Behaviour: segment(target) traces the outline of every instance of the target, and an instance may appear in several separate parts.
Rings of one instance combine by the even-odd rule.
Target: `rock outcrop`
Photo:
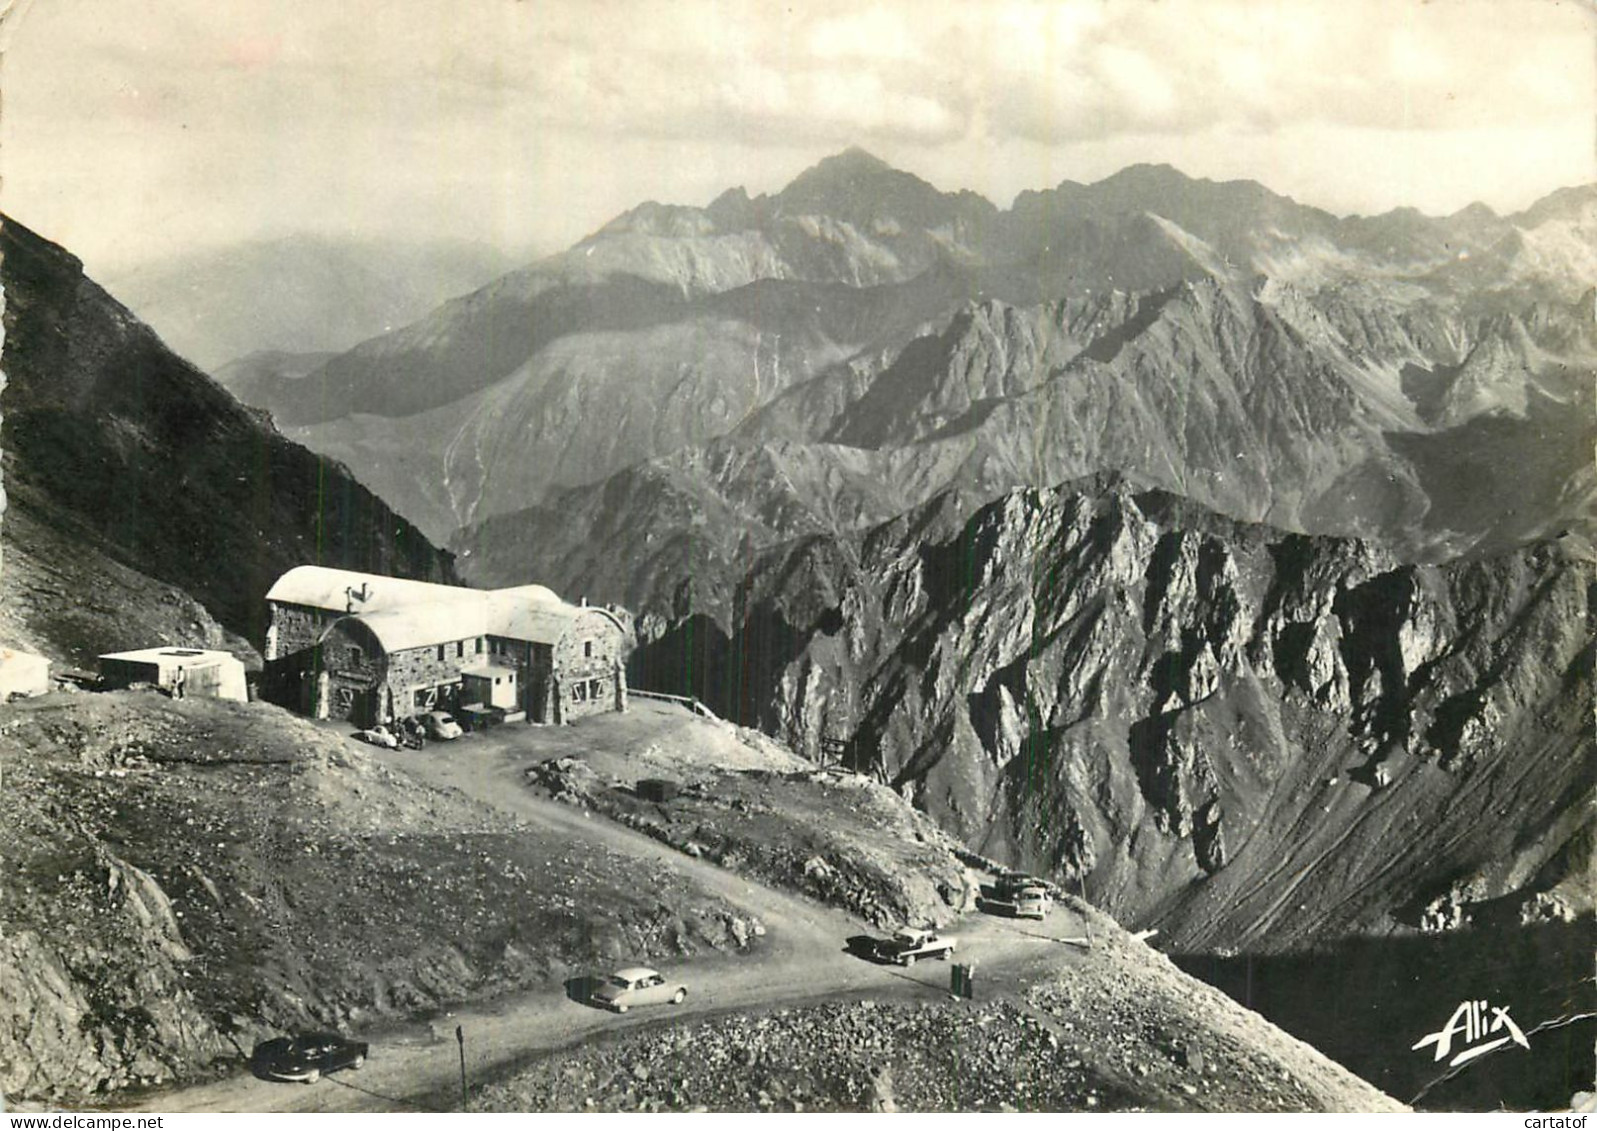
[[[848,541],[813,537],[758,558],[738,594],[734,618],[690,617],[638,654],[639,679],[672,680],[692,671],[692,690],[719,711],[813,751],[823,736],[840,740],[974,849],[1055,875],[1131,924],[1158,924],[1177,946],[1282,947],[1345,930],[1419,926],[1428,902],[1453,889],[1467,902],[1535,898],[1531,879],[1587,826],[1592,762],[1593,552],[1576,537],[1444,565],[1407,565],[1376,543],[1295,535],[1228,521],[1176,497],[1109,477],[1049,490],[1012,492],[966,519],[944,499]]]

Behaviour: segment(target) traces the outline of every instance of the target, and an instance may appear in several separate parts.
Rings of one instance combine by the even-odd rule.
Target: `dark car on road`
[[[257,1052],[259,1074],[270,1079],[293,1082],[314,1083],[324,1074],[345,1068],[360,1068],[366,1062],[368,1043],[350,1040],[335,1032],[311,1032],[290,1039],[269,1042]]]
[[[935,958],[946,961],[957,948],[957,939],[939,936],[933,929],[901,929],[890,939],[878,940],[874,950],[879,960],[905,966],[912,966],[919,958]]]

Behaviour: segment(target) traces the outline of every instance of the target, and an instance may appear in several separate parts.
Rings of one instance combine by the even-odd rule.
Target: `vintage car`
[[[398,749],[400,745],[400,739],[387,727],[381,723],[371,728],[357,732],[357,736],[364,741],[391,750]]]
[[[463,733],[462,726],[446,711],[432,711],[422,715],[422,722],[428,737],[434,740],[450,740],[460,738]]]
[[[656,1004],[680,1004],[687,996],[687,986],[667,982],[659,972],[647,968],[633,967],[619,970],[604,980],[591,994],[591,1002],[622,1014],[634,1006]]]
[[[945,960],[955,951],[957,944],[956,939],[940,937],[933,929],[902,929],[891,938],[877,941],[876,955],[881,960],[911,967],[920,958],[936,958]]]
[[[346,1068],[359,1069],[365,1062],[369,1047],[367,1043],[350,1040],[334,1032],[311,1032],[283,1041],[271,1041],[258,1052],[260,1074],[270,1079],[292,1082],[315,1083],[323,1074]]]
[[[1045,919],[1052,908],[1052,897],[1047,889],[1039,886],[999,887],[993,896],[979,900],[979,907],[988,913],[1009,916],[1017,918]]]
[[[990,889],[990,893],[979,902],[981,909],[989,913],[1007,915],[1018,918],[1045,919],[1051,909],[1055,888],[1049,881],[1019,872],[1008,872],[999,875]]]

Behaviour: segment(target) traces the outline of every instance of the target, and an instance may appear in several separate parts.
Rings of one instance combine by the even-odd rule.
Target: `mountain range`
[[[772,196],[730,190],[703,208],[641,204],[572,247],[444,304],[417,322],[273,379],[268,368],[234,387],[296,439],[340,460],[436,541],[451,540],[471,577],[496,583],[536,576],[562,586],[595,584],[575,563],[526,554],[529,546],[591,539],[548,530],[577,514],[662,545],[694,535],[695,526],[655,515],[598,513],[634,495],[606,481],[647,479],[675,498],[672,513],[719,506],[718,551],[881,518],[951,487],[976,498],[1113,469],[1236,517],[1305,532],[1383,537],[1416,561],[1505,546],[1592,521],[1593,266],[1597,264],[1597,187],[1564,190],[1508,218],[1477,205],[1440,219],[1401,209],[1381,216],[1338,218],[1246,182],[1195,181],[1168,167],[1135,166],[1098,183],[1023,194],[1005,211],[970,193],[945,193],[856,149],[824,160]],[[873,502],[856,509],[769,476],[757,484],[758,468],[803,464],[816,482],[849,482],[867,464]],[[659,585],[645,573],[600,579],[610,595],[663,614]]]
[[[5,548],[0,637],[73,664],[156,637],[247,649],[262,639],[263,592],[281,571],[304,560],[434,580],[543,585],[636,611],[635,687],[696,695],[721,714],[883,779],[976,853],[1049,875],[1189,956],[1299,956],[1340,936],[1445,940],[1467,925],[1506,953],[1544,927],[1585,965],[1569,978],[1525,962],[1540,1018],[1589,1001],[1592,876],[1594,498],[1597,187],[1562,190],[1521,213],[1334,217],[1245,182],[1215,184],[1151,166],[1018,198],[1007,211],[847,151],[768,197],[730,190],[702,209],[643,204],[563,253],[511,273],[347,351],[259,351],[203,374],[85,275],[72,255],[8,219],[0,227],[5,313]]]

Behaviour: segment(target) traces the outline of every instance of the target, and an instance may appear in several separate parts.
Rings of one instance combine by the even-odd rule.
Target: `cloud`
[[[467,237],[567,242],[645,197],[702,204],[729,184],[770,191],[828,152],[856,143],[947,188],[971,187],[1004,204],[1017,190],[1106,175],[1129,161],[1169,161],[1196,175],[1250,176],[1319,204],[1369,211],[1396,203],[1456,206],[1476,197],[1519,206],[1560,183],[1590,178],[1596,78],[1588,9],[1552,0],[796,0],[147,0],[78,0],[32,7],[5,60],[4,205],[88,254],[97,246],[130,258],[167,239],[221,239],[267,227],[364,230],[424,224]]]
[[[984,61],[988,95],[985,128],[995,137],[1013,136],[1045,142],[1069,142],[1127,132],[1149,135],[1194,133],[1218,127],[1275,128],[1308,121],[1377,129],[1453,130],[1543,122],[1550,117],[1590,110],[1594,79],[1589,12],[1573,6],[1520,0],[1441,3],[1231,3],[1191,0],[1102,4],[1104,18],[1046,52],[1033,47],[1004,62],[995,51]]]
[[[756,0],[684,0],[674,3],[489,0],[475,4],[429,0],[227,5],[227,19],[195,0],[169,0],[169,14],[128,19],[126,42],[93,48],[83,27],[67,27],[104,72],[121,71],[189,92],[195,115],[267,115],[280,106],[324,114],[331,98],[354,127],[403,114],[411,102],[445,114],[490,114],[555,128],[622,136],[701,138],[728,135],[748,144],[911,142],[941,145],[969,135],[1066,143],[1115,134],[1189,134],[1217,127],[1268,129],[1305,121],[1386,129],[1458,129],[1543,121],[1589,103],[1596,81],[1585,10],[1538,0],[1346,0],[1337,3],[1300,0],[951,0],[926,6],[905,3],[773,5]],[[87,102],[75,85],[85,68],[62,67],[57,85],[62,107]]]

